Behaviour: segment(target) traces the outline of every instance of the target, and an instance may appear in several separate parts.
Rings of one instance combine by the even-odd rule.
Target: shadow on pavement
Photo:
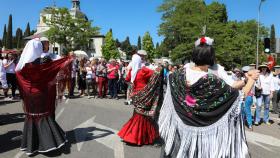
[[[2,153],[15,149],[20,148],[21,140],[22,139],[17,139],[21,137],[22,133],[22,131],[13,130],[15,131],[10,131],[4,134],[0,135],[0,153]]]
[[[76,144],[81,142],[90,141],[99,138],[105,137],[109,135],[113,134],[115,133],[109,130],[106,130],[94,127],[89,127],[87,128],[77,128],[67,132],[67,134],[66,132],[68,142],[62,147],[60,149],[46,153],[40,153],[42,154],[48,157],[57,157],[62,155],[63,154],[70,154],[71,152],[71,148],[73,144]],[[78,133],[85,134],[83,138],[85,139],[83,140],[77,140],[75,133]],[[97,135],[92,135],[94,134],[90,133],[94,131],[100,131],[104,132],[104,133]],[[33,157],[39,154],[39,153],[31,156]]]
[[[67,132],[67,138],[70,144],[74,144],[79,143],[84,141],[88,141],[100,138],[105,137],[109,135],[114,134],[114,132],[109,130],[102,129],[94,127],[88,127],[86,128],[77,128]],[[82,137],[86,138],[84,140],[80,139],[82,140],[77,140],[76,135],[75,137],[75,133],[80,133],[85,135]],[[96,135],[93,135],[92,131],[100,131],[104,132],[104,133]]]
[[[23,122],[25,117],[23,113],[18,113],[12,114],[6,113],[8,114],[0,114],[0,125],[3,125],[15,123]]]

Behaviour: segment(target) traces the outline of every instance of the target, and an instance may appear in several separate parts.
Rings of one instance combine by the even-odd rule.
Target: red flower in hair
[[[205,44],[206,42],[205,36],[204,38],[203,36],[200,40],[200,44]]]

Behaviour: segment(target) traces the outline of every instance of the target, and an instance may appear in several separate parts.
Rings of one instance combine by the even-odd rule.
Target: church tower
[[[72,0],[72,9],[79,10],[80,10],[80,1],[78,0]]]

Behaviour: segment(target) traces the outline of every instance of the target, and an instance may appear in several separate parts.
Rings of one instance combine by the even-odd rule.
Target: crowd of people
[[[264,107],[263,122],[268,125],[270,125],[269,118],[269,112],[274,114],[278,114],[279,119],[280,117],[280,106],[279,102],[280,98],[280,91],[279,93],[280,85],[280,66],[274,66],[273,69],[269,68],[268,63],[264,63],[258,66],[258,70],[260,71],[260,76],[250,91],[250,92],[246,97],[244,102],[243,107],[244,118],[249,129],[252,129],[252,125],[256,125],[256,126],[260,125],[261,118],[260,117],[262,107]],[[232,77],[236,81],[245,79],[245,75],[248,71],[252,69],[256,69],[256,64],[251,64],[240,69],[235,69],[229,73]],[[252,117],[252,107],[255,108],[254,119]],[[272,102],[272,110],[270,106]]]
[[[203,37],[196,40],[192,55],[192,62],[184,65],[172,65],[167,62],[159,63],[148,62],[146,50],[133,50],[132,61],[111,59],[107,62],[104,58],[80,58],[71,51],[68,55],[57,56],[48,52],[48,40],[44,38],[30,40],[26,45],[18,62],[10,54],[6,60],[0,60],[1,82],[5,97],[8,97],[8,88],[11,87],[13,97],[15,97],[15,91],[18,86],[26,117],[24,125],[21,149],[29,155],[39,152],[43,153],[60,148],[66,141],[65,133],[55,120],[55,110],[58,99],[87,96],[88,98],[111,99],[119,99],[121,93],[127,97],[125,104],[132,104],[134,108],[133,115],[117,134],[127,143],[140,146],[157,142],[162,142],[162,157],[246,157],[248,150],[243,123],[245,119],[248,128],[252,129],[253,122],[252,115],[252,104],[256,105],[254,124],[259,126],[260,120],[261,107],[264,106],[264,112],[263,123],[270,125],[269,118],[270,98],[273,103],[273,112],[280,113],[279,101],[280,97],[280,80],[278,67],[271,71],[264,63],[257,68],[253,65],[243,67],[241,70],[237,69],[230,73],[225,71],[223,66],[216,63],[215,52],[212,44],[214,40],[208,37]],[[77,86],[79,94],[74,93]]]

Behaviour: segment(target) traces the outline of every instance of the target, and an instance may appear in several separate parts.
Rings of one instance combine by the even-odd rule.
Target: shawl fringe
[[[240,95],[233,104],[231,108],[216,122],[208,126],[204,127],[195,127],[184,124],[176,112],[174,106],[172,99],[170,87],[169,82],[168,84],[167,91],[165,97],[160,113],[159,119],[158,121],[160,134],[165,142],[165,146],[164,150],[166,155],[170,155],[175,152],[177,152],[177,158],[183,158],[187,157],[191,158],[195,157],[202,158],[218,158],[222,157],[237,158],[244,158],[248,154],[248,150],[242,118],[241,113],[241,109],[242,95]],[[179,145],[175,144],[179,143]]]

